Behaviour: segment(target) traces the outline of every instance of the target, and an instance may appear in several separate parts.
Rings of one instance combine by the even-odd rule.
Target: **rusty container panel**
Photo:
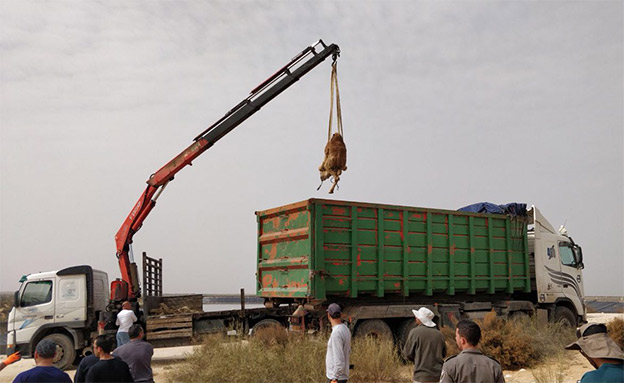
[[[530,292],[530,277],[526,222],[503,215],[477,214],[445,210],[329,200],[310,199],[305,201],[257,213],[258,227],[258,284],[257,295],[266,298],[304,298],[308,300],[322,301],[330,297],[349,297],[399,295],[399,296],[468,293]]]
[[[311,236],[311,217],[308,203],[304,202],[285,206],[258,214],[258,247],[257,292],[258,296],[269,297],[307,298],[312,295],[310,279],[312,243]]]

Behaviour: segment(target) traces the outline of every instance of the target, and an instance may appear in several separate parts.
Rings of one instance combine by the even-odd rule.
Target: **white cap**
[[[425,307],[422,307],[418,310],[412,310],[412,311],[416,318],[420,320],[422,324],[428,327],[435,327],[436,325],[433,321],[435,314],[430,310]]]

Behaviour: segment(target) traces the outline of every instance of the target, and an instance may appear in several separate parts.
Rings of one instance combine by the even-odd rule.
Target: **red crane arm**
[[[306,48],[296,56],[287,64],[251,91],[249,96],[238,104],[221,118],[197,136],[192,144],[162,167],[158,171],[151,175],[147,182],[148,186],[142,194],[127,217],[115,236],[116,246],[116,255],[118,259],[122,280],[128,284],[127,300],[136,300],[140,295],[140,290],[136,265],[133,258],[131,246],[134,234],[141,228],[143,222],[154,207],[160,194],[177,173],[228,133],[256,112],[262,107],[331,55],[335,61],[340,53],[339,47],[334,44],[327,45],[321,40]]]

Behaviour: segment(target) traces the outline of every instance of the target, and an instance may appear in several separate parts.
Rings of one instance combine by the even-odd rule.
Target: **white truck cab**
[[[89,266],[83,265],[66,268],[58,271],[36,273],[22,276],[20,289],[15,292],[14,305],[9,314],[7,329],[7,352],[20,351],[23,357],[33,357],[36,345],[43,339],[51,339],[57,343],[57,354],[55,358],[55,365],[60,368],[66,368],[74,362],[76,355],[90,350],[90,340],[97,331],[97,323],[99,312],[105,311],[109,292],[108,277],[105,272],[94,270]]]
[[[533,228],[529,230],[528,235],[529,250],[535,263],[535,275],[537,299],[537,309],[550,309],[550,319],[559,322],[563,321],[572,327],[586,321],[586,312],[584,304],[584,285],[582,275],[583,264],[582,249],[567,235],[567,231],[563,227],[557,232],[534,205],[528,213],[530,219],[529,224],[533,224]]]

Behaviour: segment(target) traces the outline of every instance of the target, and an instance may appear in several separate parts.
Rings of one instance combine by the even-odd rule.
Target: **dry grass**
[[[530,318],[523,318],[511,321],[504,320],[491,311],[482,321],[478,321],[482,331],[482,339],[478,346],[483,353],[494,358],[501,363],[502,369],[511,370],[535,366],[550,356],[561,353],[565,345],[575,340],[574,331],[557,324],[549,324],[540,327]],[[443,327],[442,332],[446,337],[448,354],[452,355],[460,352],[455,343],[455,331]]]
[[[212,336],[205,338],[204,345],[190,356],[186,362],[164,376],[168,382],[227,381],[231,382],[272,383],[279,381],[296,383],[325,381],[325,359],[327,334],[312,336],[288,333],[281,327],[269,327],[258,331],[250,340],[221,336]],[[508,322],[490,312],[480,324],[482,331],[482,340],[479,347],[484,353],[497,359],[505,370],[535,367],[555,356],[559,361],[538,368],[533,372],[536,382],[561,382],[565,368],[563,347],[574,340],[574,331],[552,323],[541,327],[529,318]],[[402,364],[392,343],[369,338],[360,339],[354,338],[352,342],[351,362],[355,367],[350,374],[350,382],[398,382],[411,380],[410,367]],[[444,327],[441,332],[446,336],[449,356],[458,353],[453,330]],[[620,330],[610,330],[621,334],[624,321],[616,322]]]
[[[553,359],[554,359],[553,363],[547,363],[536,369],[531,371],[532,374],[535,379],[536,383],[563,383],[565,377],[566,361],[564,355],[564,353],[560,351]]]
[[[351,373],[349,382],[397,382],[401,381],[401,376],[400,371],[403,365],[398,353],[392,342],[378,340],[371,337],[357,338],[353,340],[352,344],[351,363],[355,366]]]
[[[258,331],[249,341],[240,338],[230,339],[223,336],[205,337],[203,346],[192,354],[187,361],[174,371],[168,372],[165,378],[170,382],[227,381],[231,382],[272,383],[279,381],[296,383],[325,381],[325,359],[327,335],[320,335],[313,337],[298,334],[286,333],[283,328],[268,328]],[[387,342],[379,342],[372,339],[354,339],[352,343],[351,363],[356,367],[351,371],[350,382],[399,382],[402,365],[392,344]]]
[[[620,348],[624,349],[624,319],[617,317],[619,318],[615,318],[607,323],[608,334],[615,342]]]

